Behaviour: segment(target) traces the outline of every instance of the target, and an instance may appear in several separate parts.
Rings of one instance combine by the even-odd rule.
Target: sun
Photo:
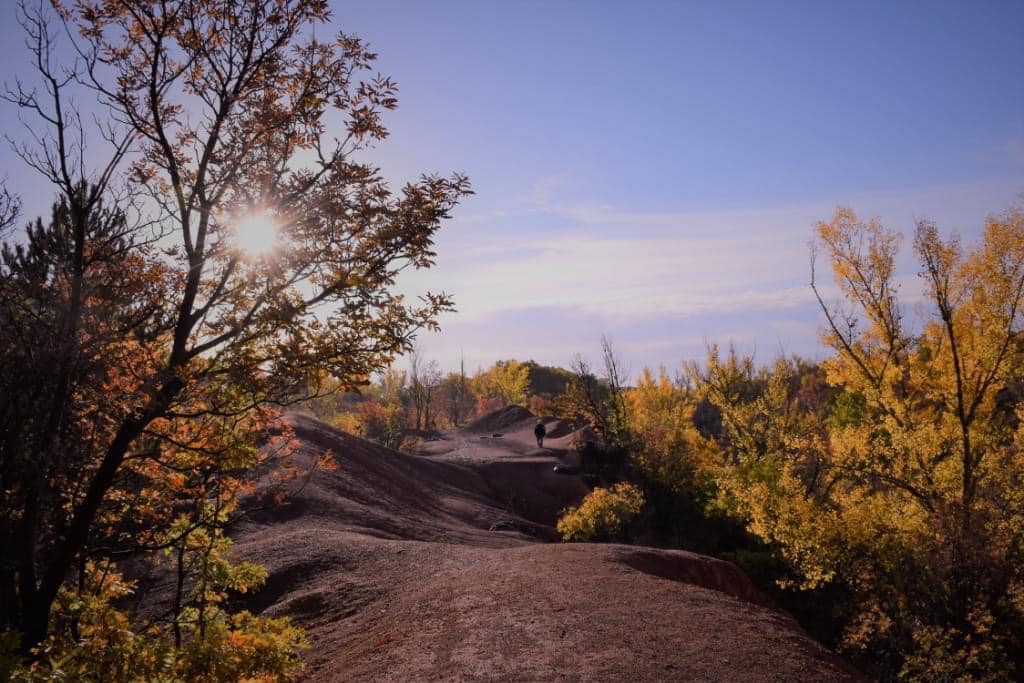
[[[234,223],[236,239],[239,247],[244,251],[253,256],[258,256],[272,252],[279,243],[280,235],[280,224],[272,212],[264,209],[251,212],[244,215]]]

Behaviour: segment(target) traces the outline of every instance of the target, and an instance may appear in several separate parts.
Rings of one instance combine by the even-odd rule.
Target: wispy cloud
[[[837,202],[851,205],[865,217],[877,215],[889,226],[909,234],[916,217],[931,216],[945,230],[957,229],[970,241],[987,213],[1010,203],[1019,189],[1013,182],[933,187],[764,207],[733,208],[714,211],[637,211],[602,202],[559,200],[571,186],[566,176],[545,179],[515,202],[459,222],[459,228],[439,235],[437,268],[405,276],[402,289],[410,293],[444,290],[455,294],[459,314],[446,318],[443,346],[452,353],[466,342],[481,354],[568,358],[568,349],[581,350],[606,331],[621,339],[622,350],[648,364],[700,354],[704,341],[735,342],[771,354],[784,349],[812,355],[822,319],[809,284],[810,267],[808,245],[814,221],[829,218]],[[921,301],[921,284],[908,248],[899,264],[902,301],[910,307]],[[837,296],[826,263],[819,264],[823,294],[830,303]]]
[[[549,306],[580,309],[620,317],[693,314],[698,312],[793,306],[808,300],[806,250],[765,237],[719,239],[678,237],[648,238],[606,238],[577,233],[554,236],[515,250],[489,245],[477,250],[474,262],[448,272],[443,266],[429,277],[432,282],[444,282],[444,288],[457,293],[460,312],[472,318],[497,311]]]
[[[416,273],[404,281],[409,291],[441,288],[456,294],[460,315],[470,318],[543,306],[574,309],[622,319],[667,315],[679,316],[750,309],[786,309],[811,301],[807,243],[813,218],[831,210],[824,204],[708,212],[636,212],[597,202],[558,203],[551,194],[551,187],[562,187],[563,179],[555,178],[528,193],[519,207],[503,210],[506,220],[501,230],[463,227],[450,240],[440,240],[438,267],[427,273]],[[532,227],[538,215],[555,216],[560,222],[544,230],[516,230],[516,223]]]

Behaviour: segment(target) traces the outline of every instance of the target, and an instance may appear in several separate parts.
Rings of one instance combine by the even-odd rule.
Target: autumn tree
[[[841,585],[849,602],[834,607],[843,620],[842,647],[873,661],[881,674],[933,680],[962,677],[991,681],[1019,676],[1024,617],[1024,498],[1021,493],[1024,465],[1020,453],[1021,304],[1024,293],[1024,213],[1015,209],[988,219],[979,243],[966,248],[955,238],[944,239],[931,221],[918,221],[914,237],[926,305],[917,307],[923,318],[916,330],[907,323],[908,310],[899,302],[895,260],[901,237],[876,221],[862,222],[848,209],[839,209],[831,221],[818,224],[816,250],[827,257],[846,305],[828,305],[818,279],[811,280],[828,322],[823,341],[835,351],[822,365],[830,390],[793,381],[802,372],[783,360],[772,369],[754,372],[748,360],[709,358],[706,392],[720,406],[729,457],[722,482],[753,532],[778,548],[797,573],[798,588]]]
[[[409,423],[406,372],[390,368],[381,374],[371,393],[372,400],[360,405],[359,419],[360,435],[395,450],[400,450],[403,446]]]
[[[696,401],[689,387],[669,377],[665,369],[661,368],[657,376],[645,368],[634,386],[624,395],[629,417],[629,425],[636,442],[630,464],[643,479],[676,494],[695,496],[698,480],[704,470],[710,447],[697,431],[693,419]]]
[[[485,371],[480,371],[473,377],[473,388],[475,393],[483,398],[496,399],[501,407],[512,405],[525,405],[529,388],[529,368],[524,364],[515,360],[497,362]]]
[[[53,183],[60,197],[51,225],[31,227],[25,247],[7,248],[0,269],[0,342],[7,371],[0,374],[0,486],[4,556],[0,569],[0,628],[20,633],[20,651],[27,654],[47,636],[54,606],[70,578],[82,587],[95,580],[95,563],[158,548],[191,547],[195,534],[221,528],[223,510],[203,510],[214,499],[228,503],[248,486],[246,473],[265,456],[255,437],[281,407],[332,376],[343,390],[360,385],[411,346],[412,335],[450,307],[448,296],[430,293],[413,306],[389,291],[400,271],[431,266],[433,235],[468,188],[466,178],[426,176],[395,193],[360,153],[388,135],[380,114],[396,106],[395,84],[381,75],[361,80],[376,58],[359,39],[345,34],[324,42],[314,30],[330,18],[326,0],[265,0],[226,4],[212,0],[92,2],[55,3],[56,13],[25,8],[23,19],[37,67],[38,84],[17,82],[6,96],[38,120],[31,143],[17,147],[23,159]],[[278,224],[278,246],[262,255],[249,252],[241,218],[258,213]],[[74,112],[71,95],[92,94],[107,113],[94,131]],[[57,65],[54,38],[66,29],[76,58]]]

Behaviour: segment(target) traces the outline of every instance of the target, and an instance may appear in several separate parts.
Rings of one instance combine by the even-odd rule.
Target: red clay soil
[[[532,432],[536,419],[527,413],[512,421],[497,417],[482,430],[446,433],[413,456],[394,452],[332,429],[305,415],[288,416],[301,444],[297,464],[308,465],[321,451],[331,450],[340,467],[334,471],[317,471],[285,505],[256,514],[233,531],[239,556],[263,563],[271,574],[267,584],[247,606],[268,615],[288,615],[307,630],[312,644],[304,676],[311,681],[860,681],[860,675],[804,633],[788,615],[770,608],[739,569],[729,563],[685,552],[609,544],[557,544],[551,525],[561,507],[577,503],[588,490],[578,478],[553,473],[552,466],[569,458],[570,428],[545,420],[563,433],[538,450]]]

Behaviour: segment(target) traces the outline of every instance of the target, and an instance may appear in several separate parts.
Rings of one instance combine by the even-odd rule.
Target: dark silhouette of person
[[[543,448],[543,441],[546,434],[546,429],[542,421],[538,420],[536,425],[534,429],[534,433],[536,437],[539,448]]]

